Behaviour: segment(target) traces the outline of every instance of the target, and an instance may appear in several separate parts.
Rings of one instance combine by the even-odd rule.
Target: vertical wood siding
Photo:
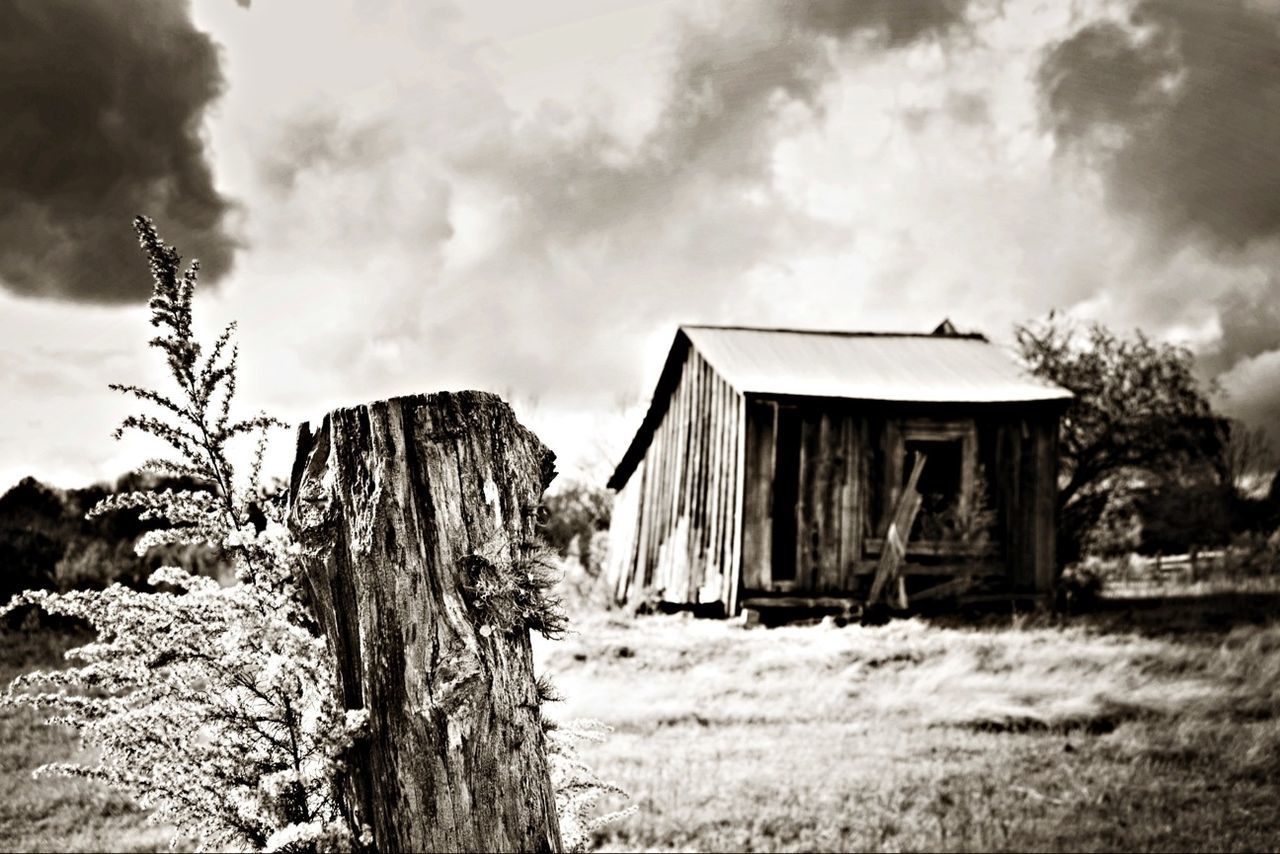
[[[655,432],[644,458],[617,496],[610,534],[607,576],[617,602],[637,601],[651,595],[672,603],[721,603],[729,614],[736,610],[741,562],[740,509],[743,499],[742,476],[744,398],[725,382],[697,352],[690,349],[668,401],[667,410]]]
[[[847,401],[781,400],[743,396],[725,382],[696,350],[689,348],[645,454],[616,497],[606,572],[617,602],[634,602],[650,597],[677,604],[721,604],[727,614],[736,613],[740,593],[853,594],[865,587],[869,563],[868,538],[879,538],[885,509],[897,499],[904,439],[932,428],[950,437],[960,422],[974,425],[965,439],[964,496],[980,463],[997,517],[994,535],[1013,590],[1046,594],[1056,581],[1057,411],[1040,407],[979,411],[914,407],[909,410]],[[794,577],[774,577],[775,550],[784,547],[794,520]],[[794,479],[794,503],[778,500],[776,478],[785,473]],[[776,513],[795,513],[786,525],[776,526]],[[780,456],[779,437],[797,442]],[[779,576],[790,573],[791,561],[785,559]],[[779,412],[788,421],[780,433]]]
[[[743,588],[752,591],[791,591],[838,592],[854,590],[856,565],[861,558],[866,498],[866,419],[850,408],[813,404],[792,407],[766,400],[749,400],[746,404],[746,467],[744,512]],[[778,409],[790,408],[798,419],[800,462],[796,487],[795,518],[795,578],[773,578],[774,497]]]
[[[1057,415],[1029,414],[994,424],[995,444],[995,471],[991,472],[1009,576],[1015,590],[1045,594],[1051,591],[1056,579],[1057,439]]]

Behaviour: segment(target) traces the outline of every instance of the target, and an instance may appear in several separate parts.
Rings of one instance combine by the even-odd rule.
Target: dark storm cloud
[[[200,128],[206,110],[223,85],[216,44],[192,24],[187,3],[169,0],[12,0],[0,4],[0,239],[0,286],[20,295],[100,303],[145,300],[151,289],[129,224],[141,212],[153,217],[168,240],[202,261],[205,282],[214,281],[231,266],[234,244],[224,225],[230,203],[215,189]]]
[[[1221,263],[1220,274],[1203,282],[1200,298],[1214,293],[1220,336],[1200,352],[1203,370],[1220,378],[1229,391],[1227,406],[1256,423],[1280,424],[1280,379],[1274,353],[1280,346],[1280,280],[1268,273],[1280,251],[1280,47],[1280,5],[1256,0],[1141,0],[1125,22],[1094,22],[1046,51],[1039,75],[1048,124],[1062,148],[1101,170],[1109,201],[1118,211],[1137,217],[1155,239],[1154,265],[1189,246],[1200,246]],[[1152,311],[1197,295],[1152,293]],[[1250,284],[1227,284],[1243,272]]]
[[[1219,323],[1222,330],[1222,338],[1217,349],[1204,355],[1203,361],[1207,369],[1214,372],[1227,369],[1241,360],[1260,354],[1280,346],[1280,302],[1275,298],[1280,292],[1280,282],[1271,277],[1264,287],[1249,291],[1234,291],[1227,294],[1217,302]]]
[[[1059,141],[1098,160],[1107,179],[1110,200],[1120,209],[1143,216],[1168,242],[1196,234],[1232,251],[1280,234],[1280,81],[1280,6],[1248,0],[1147,0],[1138,4],[1127,23],[1094,22],[1047,51],[1039,75],[1050,127]]]
[[[963,21],[967,2],[963,0],[862,0],[856,3],[845,0],[790,0],[779,5],[781,16],[812,32],[842,38],[859,33],[870,32],[890,48],[906,46],[927,35],[944,35]]]

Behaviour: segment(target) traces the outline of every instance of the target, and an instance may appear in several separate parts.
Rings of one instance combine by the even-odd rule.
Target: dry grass
[[[59,778],[32,779],[32,771],[40,765],[81,755],[72,732],[64,728],[44,726],[41,716],[25,708],[0,708],[0,851],[168,851],[172,830],[147,824],[146,815],[135,808],[130,801],[90,781]],[[0,685],[6,685],[17,674],[34,669],[58,666],[64,650],[85,642],[87,637],[47,631],[0,633]]]
[[[1100,632],[1086,625],[950,628],[910,620],[876,628],[794,628],[745,630],[728,624],[656,618],[597,620],[568,641],[543,645],[539,655],[568,699],[557,715],[598,717],[617,728],[609,742],[594,749],[590,761],[632,793],[639,814],[600,834],[602,847],[623,850],[1275,850],[1280,836],[1280,626],[1248,626],[1176,640]]]
[[[881,627],[746,629],[728,623],[667,617],[584,619],[564,641],[538,643],[538,660],[567,698],[552,714],[603,719],[617,729],[607,742],[588,748],[590,762],[632,792],[639,813],[599,833],[600,847],[616,850],[1277,850],[1280,834],[1280,607],[1253,598],[1110,603],[1094,614],[1068,619],[986,618],[982,623],[901,621]],[[0,850],[163,850],[168,837],[122,800],[84,782],[30,779],[32,767],[76,752],[66,732],[43,727],[30,713],[0,709]],[[55,660],[74,637],[12,634],[2,636],[0,679]]]

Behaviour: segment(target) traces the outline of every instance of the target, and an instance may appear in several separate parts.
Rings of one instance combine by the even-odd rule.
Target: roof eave
[[[640,426],[606,484],[607,488],[617,491],[622,489],[645,456],[654,434],[666,412],[671,395],[679,381],[680,371],[693,345],[682,325],[678,330],[669,350],[650,402]]]
[[[988,406],[1045,405],[1068,405],[1074,401],[1075,395],[1068,391],[1063,393],[1036,397],[972,399],[930,399],[921,397],[907,398],[857,395],[815,394],[810,393],[780,392],[771,390],[745,389],[741,393],[753,398],[762,399],[782,398],[842,401],[888,405]]]

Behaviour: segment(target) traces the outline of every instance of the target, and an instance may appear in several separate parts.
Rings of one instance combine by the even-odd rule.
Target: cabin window
[[[962,485],[964,481],[964,443],[962,438],[946,439],[904,439],[903,469],[900,482],[905,484],[917,454],[925,454],[926,464],[920,475],[917,490],[921,496],[921,506],[910,535],[910,540],[935,541],[958,539],[956,535],[957,523],[961,515],[963,500]]]
[[[974,527],[986,525],[988,515],[983,490],[977,487],[982,474],[977,463],[977,433],[975,423],[969,419],[901,419],[885,423],[881,454],[884,476],[880,502],[880,522],[877,536],[882,536],[909,476],[917,453],[923,453],[927,459],[916,489],[923,500],[906,544],[907,554],[932,555],[968,554],[988,548],[984,531],[976,531]],[[868,549],[875,554],[882,546],[882,539],[868,541]]]

